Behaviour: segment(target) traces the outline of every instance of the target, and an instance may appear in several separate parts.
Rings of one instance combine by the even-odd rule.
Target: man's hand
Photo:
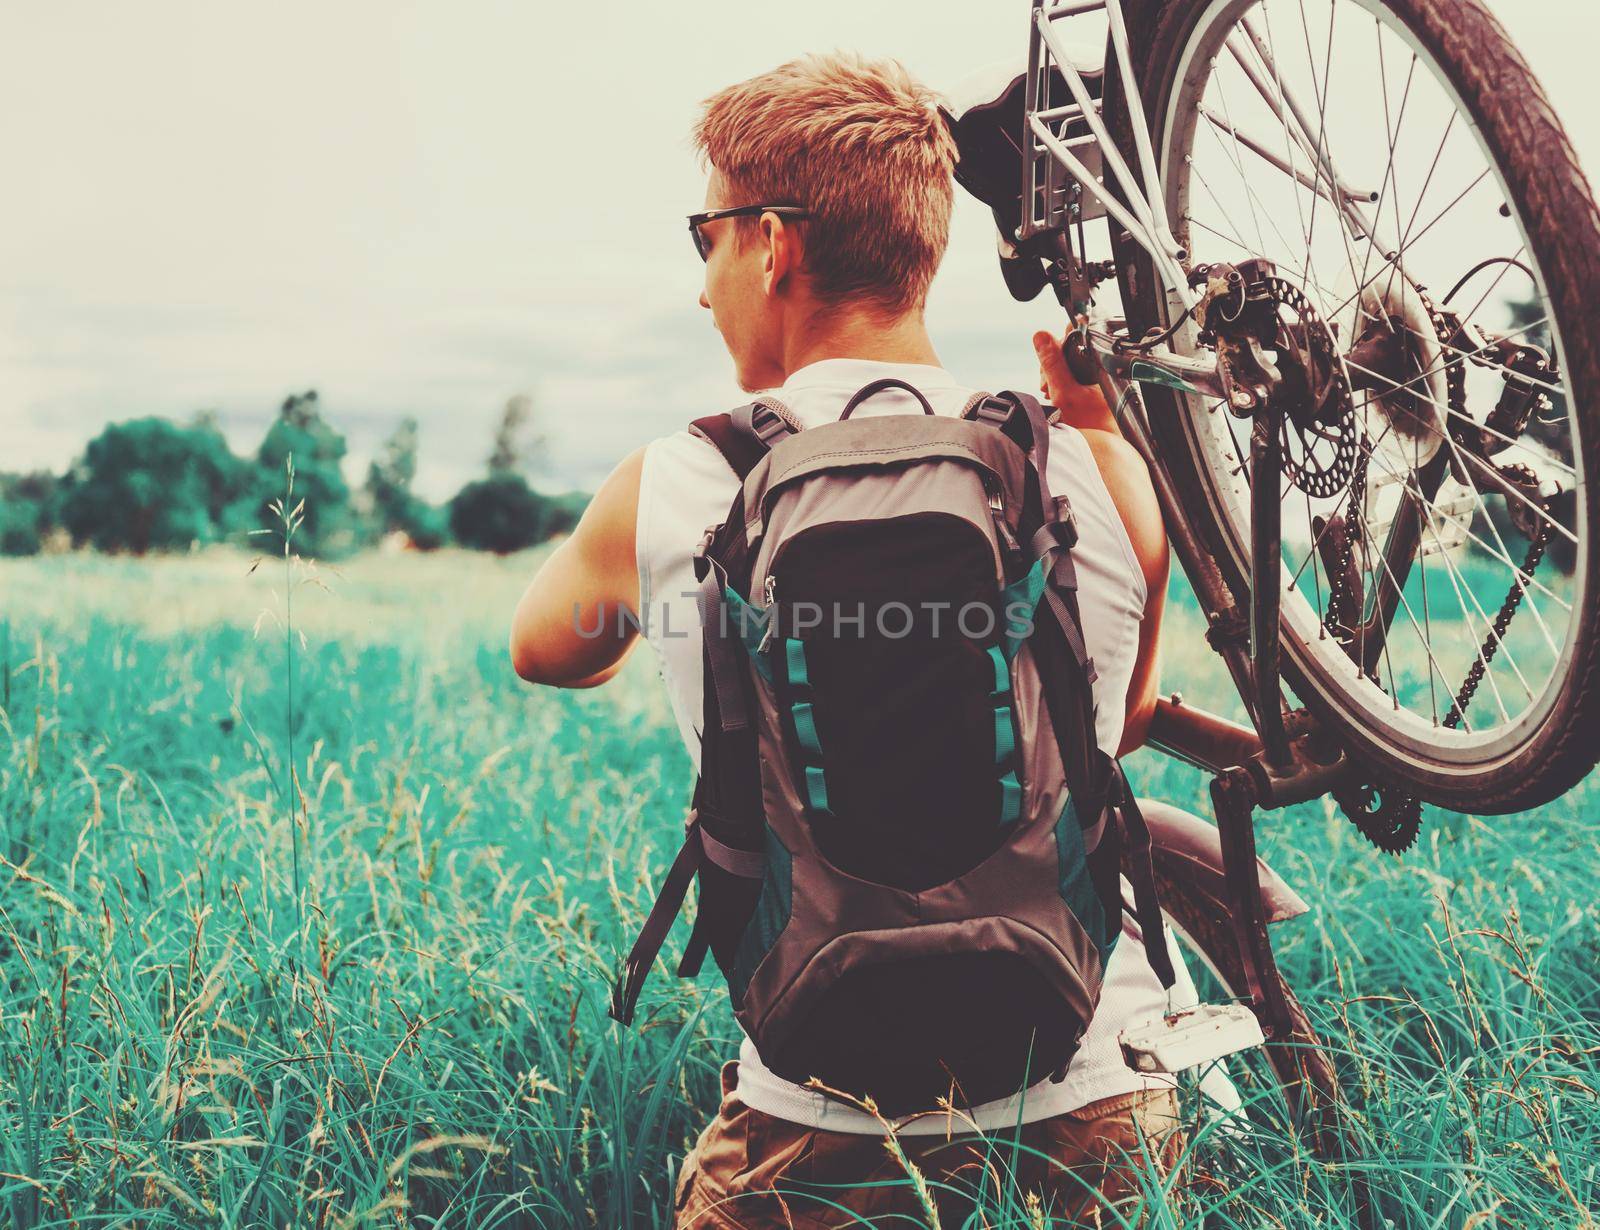
[[[1041,330],[1033,335],[1033,344],[1040,367],[1040,388],[1047,400],[1059,409],[1061,422],[1082,429],[1097,430],[1120,434],[1117,424],[1098,386],[1084,386],[1072,375],[1062,351],[1062,341],[1049,332]]]
[[[623,460],[601,486],[570,537],[553,551],[531,582],[514,613],[509,650],[516,674],[529,681],[570,688],[597,686],[616,674],[636,638],[639,590],[635,551],[637,510],[643,455],[642,448]]]

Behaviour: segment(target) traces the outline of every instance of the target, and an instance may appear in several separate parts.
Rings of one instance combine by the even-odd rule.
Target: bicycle
[[[1327,794],[1378,848],[1401,853],[1416,840],[1423,802],[1492,815],[1554,800],[1594,768],[1600,749],[1584,735],[1600,717],[1595,492],[1583,476],[1600,462],[1589,408],[1600,388],[1600,353],[1582,315],[1600,296],[1600,212],[1565,133],[1516,47],[1477,0],[1033,0],[1026,71],[987,79],[976,104],[951,111],[960,183],[994,211],[1003,280],[1018,300],[1052,290],[1070,318],[1064,353],[1076,379],[1100,387],[1123,432],[1148,463],[1176,554],[1249,716],[1249,728],[1171,701],[1158,709],[1151,744],[1210,773],[1217,825],[1149,804],[1168,916],[1185,943],[1251,1011],[1283,1090],[1322,1153],[1337,1154],[1343,1142],[1337,1072],[1274,962],[1267,926],[1305,907],[1255,855],[1254,815]],[[1063,31],[1104,21],[1103,58],[1068,44]],[[1097,289],[1113,283],[1121,294],[1122,318],[1091,319]],[[1526,302],[1494,298],[1512,274],[1531,290]],[[1248,1043],[1235,1032],[1212,1048],[1219,1056]],[[1098,248],[1086,224],[1103,221],[1108,235]]]

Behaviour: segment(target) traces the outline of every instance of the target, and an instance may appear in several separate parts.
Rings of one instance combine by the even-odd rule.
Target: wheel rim
[[[1420,530],[1427,551],[1403,579],[1381,662],[1365,674],[1327,627],[1332,590],[1314,519],[1353,507],[1376,543],[1384,506],[1366,485],[1363,498],[1317,500],[1291,485],[1285,503],[1284,648],[1303,677],[1361,735],[1426,769],[1466,774],[1513,757],[1547,721],[1571,663],[1576,616],[1586,592],[1582,459],[1561,337],[1527,227],[1457,90],[1407,28],[1378,0],[1317,0],[1308,7],[1283,0],[1218,0],[1203,10],[1185,42],[1157,151],[1170,214],[1198,263],[1266,254],[1329,320],[1343,316],[1354,333],[1375,316],[1409,344],[1424,330],[1400,304],[1433,267],[1447,265],[1463,208],[1470,207],[1476,233],[1485,202],[1510,204],[1505,251],[1533,272],[1533,324],[1545,327],[1562,375],[1549,383],[1565,404],[1564,446],[1543,448],[1537,462],[1572,491],[1572,514],[1552,516],[1545,536],[1570,542],[1573,571],[1536,570],[1509,631],[1487,658],[1477,696],[1451,730],[1451,709],[1467,672],[1481,659],[1502,599],[1513,587],[1524,546],[1490,511],[1505,499],[1439,489]],[[1354,397],[1369,467],[1391,488],[1390,507],[1424,467],[1426,448],[1449,452],[1441,465],[1470,469],[1473,461],[1440,425],[1460,420],[1440,382],[1459,367],[1471,382],[1485,373],[1461,357],[1462,348],[1442,344],[1434,358],[1409,356],[1413,367],[1387,371],[1387,385],[1365,368],[1355,374],[1375,389]],[[1341,41],[1358,34],[1377,52],[1365,85],[1384,96],[1377,196],[1378,242],[1362,242],[1324,196],[1270,163],[1263,148],[1316,183],[1314,153],[1327,152],[1346,184],[1356,184],[1365,164],[1343,154],[1335,125]],[[1215,517],[1238,569],[1245,571],[1248,557],[1248,426],[1202,398],[1185,397],[1182,418]],[[1320,132],[1316,151],[1295,145],[1288,116],[1274,116],[1227,43],[1248,17],[1269,54],[1252,59],[1258,75],[1320,105],[1310,116]],[[1366,616],[1394,570],[1370,541],[1356,547]],[[1508,263],[1486,271],[1455,303],[1472,320],[1518,270]],[[1403,142],[1426,139],[1451,152],[1434,154],[1429,175],[1397,168]],[[1400,262],[1388,262],[1380,249],[1384,218],[1398,226]],[[1486,394],[1480,380],[1467,386],[1466,406],[1481,422]],[[1430,138],[1407,135],[1407,116],[1431,111]],[[1408,405],[1434,415],[1431,433],[1406,422]],[[1272,190],[1297,198],[1294,211],[1268,209]],[[1297,56],[1276,54],[1290,32],[1304,44]],[[1182,349],[1196,346],[1192,325],[1174,343]],[[1453,174],[1450,187],[1432,182],[1442,164]],[[1342,263],[1349,270],[1346,290],[1331,275]],[[1245,189],[1223,182],[1219,169],[1232,170]],[[1408,398],[1395,384],[1411,384],[1420,398]],[[1370,288],[1352,304],[1348,286]],[[1370,290],[1374,268],[1383,291]]]

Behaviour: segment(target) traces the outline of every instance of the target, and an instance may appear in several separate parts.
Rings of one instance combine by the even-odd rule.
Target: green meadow
[[[574,694],[527,687],[510,673],[505,648],[508,615],[538,556],[369,555],[317,570],[220,551],[142,560],[71,554],[0,562],[0,1221],[17,1227],[667,1227],[679,1163],[716,1102],[718,1065],[735,1051],[736,1028],[713,971],[686,983],[669,974],[687,926],[676,931],[630,1032],[608,1021],[609,979],[677,842],[691,774],[647,650],[608,687]],[[1600,918],[1595,902],[1600,791],[1593,783],[1531,815],[1485,819],[1428,811],[1420,844],[1401,860],[1378,853],[1323,802],[1260,820],[1262,852],[1309,901],[1311,913],[1276,929],[1281,964],[1338,1060],[1352,1098],[1354,1151],[1343,1165],[1314,1159],[1294,1137],[1252,1061],[1236,1065],[1247,1114],[1221,1122],[1186,1098],[1194,1132],[1183,1186],[1150,1175],[1140,1206],[1106,1211],[1103,1225],[1312,1228],[1351,1224],[1350,1179],[1359,1172],[1394,1228],[1593,1226],[1600,1195]],[[1200,620],[1175,588],[1165,681],[1199,703],[1221,705],[1229,687],[1202,640]],[[1051,1211],[1006,1180],[1015,1144],[1000,1133],[972,1227],[1044,1227]],[[1146,751],[1129,762],[1140,791],[1206,814],[1205,779]]]

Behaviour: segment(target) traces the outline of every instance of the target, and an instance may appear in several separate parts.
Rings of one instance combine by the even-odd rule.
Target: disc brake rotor
[[[1288,281],[1273,276],[1266,281],[1282,312],[1286,309],[1291,318],[1280,325],[1281,342],[1295,355],[1304,386],[1294,390],[1289,399],[1291,412],[1282,416],[1282,468],[1295,486],[1314,498],[1327,499],[1339,495],[1351,478],[1358,454],[1356,418],[1349,385],[1332,334],[1304,294]]]

